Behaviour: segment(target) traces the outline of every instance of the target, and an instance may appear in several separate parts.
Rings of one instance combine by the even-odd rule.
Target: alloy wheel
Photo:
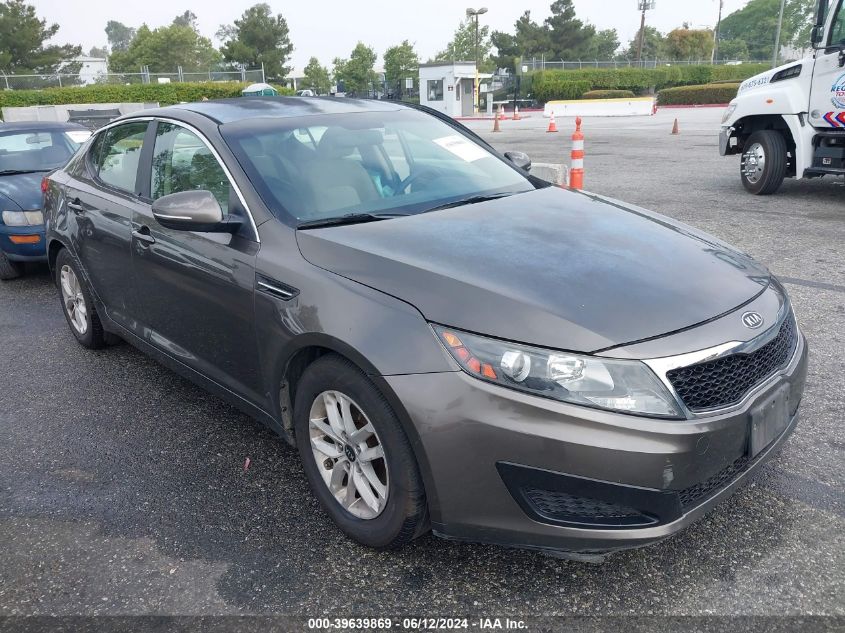
[[[312,403],[309,416],[309,427],[310,445],[322,479],[338,503],[348,512],[359,519],[372,519],[380,515],[386,505],[389,487],[388,470],[383,446],[369,418],[353,400],[341,392],[332,390],[320,393]]]
[[[754,143],[742,154],[742,169],[746,178],[750,183],[755,184],[762,178],[766,167],[766,157],[764,147],[759,143]]]
[[[81,286],[75,273],[69,265],[63,265],[60,272],[60,283],[64,307],[67,313],[70,322],[79,335],[83,335],[87,332],[88,326],[88,322],[87,318],[88,312]]]

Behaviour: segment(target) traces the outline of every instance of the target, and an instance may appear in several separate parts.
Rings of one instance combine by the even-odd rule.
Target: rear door
[[[80,176],[68,181],[64,188],[65,204],[73,247],[91,284],[93,291],[111,318],[127,328],[131,325],[130,286],[130,224],[133,211],[140,204],[138,175],[144,141],[150,121],[133,121],[113,127],[101,133],[92,145]]]
[[[259,248],[244,209],[227,173],[208,144],[194,131],[174,122],[159,121],[151,135],[151,165],[144,183],[145,203],[133,208],[132,235],[133,283],[145,338],[162,351],[261,407],[266,405],[258,374],[258,355],[254,324],[255,257]],[[249,229],[237,235],[172,230],[159,225],[152,215],[151,203],[162,196],[188,190],[209,190],[216,197],[224,213],[240,215]]]
[[[811,97],[811,120],[814,127],[829,128],[845,128],[845,69],[840,64],[840,47],[845,45],[845,2],[839,0],[829,20],[830,25],[828,39],[823,43],[826,48],[816,51]]]

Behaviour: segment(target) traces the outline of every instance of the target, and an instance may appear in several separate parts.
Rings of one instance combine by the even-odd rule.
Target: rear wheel
[[[85,284],[78,265],[73,257],[66,249],[62,249],[59,253],[56,260],[56,281],[62,301],[63,310],[72,333],[80,344],[89,349],[99,349],[106,345],[104,332],[90,293]]]
[[[320,358],[307,368],[297,386],[294,417],[297,446],[312,490],[338,527],[353,539],[367,546],[387,549],[403,546],[427,529],[426,502],[420,474],[409,443],[395,414],[383,396],[367,376],[348,360],[335,355],[328,355]]]
[[[23,274],[23,264],[19,262],[14,262],[8,259],[8,257],[0,250],[0,280],[6,281],[18,278]]]
[[[752,134],[747,141],[741,159],[741,178],[744,188],[755,195],[769,195],[775,193],[780,187],[786,175],[787,169],[788,151],[785,139],[781,133],[773,130],[762,130]]]

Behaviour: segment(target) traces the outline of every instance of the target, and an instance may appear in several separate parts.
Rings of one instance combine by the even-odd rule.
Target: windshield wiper
[[[484,195],[475,195],[439,205],[425,210],[424,213],[477,203],[498,199],[514,195],[520,192],[505,192],[501,193]]]
[[[409,214],[371,213],[352,213],[341,216],[311,220],[303,222],[297,225],[297,229],[303,229],[318,228],[363,223],[376,221],[398,217],[402,217]]]
[[[0,170],[0,175],[16,175],[32,173],[45,172],[52,171],[52,169],[27,169],[23,170],[13,169],[9,169],[7,170]]]

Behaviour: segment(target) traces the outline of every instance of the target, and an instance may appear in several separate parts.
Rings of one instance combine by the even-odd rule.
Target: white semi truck
[[[753,194],[764,195],[775,193],[781,185],[785,177],[810,178],[845,175],[845,0],[819,0],[811,39],[813,54],[808,58],[779,67],[746,80],[740,85],[737,97],[730,104],[724,114],[720,136],[720,155],[741,154],[740,176],[744,187]]]

